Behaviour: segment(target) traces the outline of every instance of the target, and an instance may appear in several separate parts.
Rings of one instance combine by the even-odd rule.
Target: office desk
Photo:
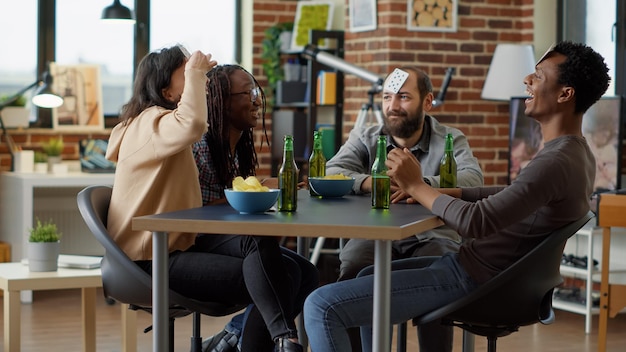
[[[398,240],[443,225],[442,221],[420,205],[392,204],[390,210],[372,210],[370,196],[347,196],[342,198],[328,199],[311,198],[307,190],[300,190],[298,194],[298,210],[294,213],[269,212],[262,214],[239,214],[227,204],[204,207],[181,211],[133,218],[132,229],[153,231],[153,325],[154,329],[153,338],[155,351],[166,351],[168,344],[167,323],[168,292],[167,249],[167,232],[175,231],[197,233],[237,234],[271,236],[285,236],[343,238],[362,238],[376,240],[374,291],[374,351],[387,351],[390,345],[389,329],[390,285],[391,240]]]
[[[601,286],[600,311],[599,322],[598,345],[598,351],[602,352],[606,352],[606,345],[608,321],[609,317],[615,317],[622,308],[626,307],[626,285],[609,284],[609,276],[611,227],[626,227],[626,195],[606,194],[600,194],[598,217],[598,225],[602,227],[602,231]]]
[[[0,177],[0,240],[10,243],[12,260],[17,262],[26,257],[25,249],[28,239],[28,231],[33,225],[35,202],[44,200],[36,198],[36,191],[55,191],[48,198],[52,202],[61,196],[72,198],[74,212],[84,229],[85,235],[90,233],[83,223],[78,211],[75,200],[78,191],[87,186],[96,184],[113,185],[114,174],[93,174],[78,172],[71,172],[63,175],[31,173],[1,172]],[[92,252],[98,243],[92,236],[86,235],[88,242],[84,243],[85,252],[72,254],[95,255],[102,255],[104,251]],[[68,246],[73,234],[60,227]],[[80,241],[76,237],[75,242]],[[60,221],[56,221],[58,226]],[[40,219],[44,221],[49,219]]]
[[[114,174],[93,174],[78,172],[70,172],[66,174],[49,174],[6,172],[0,172],[0,240],[10,244],[12,261],[19,262],[26,257],[26,248],[28,240],[28,229],[33,227],[35,209],[37,203],[45,204],[52,209],[56,209],[50,217],[54,220],[63,235],[61,243],[61,252],[65,254],[96,255],[102,255],[104,251],[101,245],[91,236],[78,211],[76,203],[76,195],[84,187],[96,184],[113,185]],[[21,295],[23,302],[32,302],[32,291],[24,290]],[[42,221],[49,220],[47,216]],[[71,204],[65,209],[67,203]]]

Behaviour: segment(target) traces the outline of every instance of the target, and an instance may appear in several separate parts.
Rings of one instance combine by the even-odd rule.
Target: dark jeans
[[[178,251],[171,253],[169,263],[170,287],[181,294],[202,301],[212,301],[230,304],[240,304],[253,303],[259,314],[250,314],[245,326],[262,326],[269,330],[269,341],[281,336],[298,336],[294,320],[301,310],[305,297],[316,287],[319,280],[316,268],[305,259],[286,249],[280,247],[276,238],[259,236],[214,235],[198,235],[195,244],[185,252]],[[138,263],[146,272],[151,272],[151,261],[139,261]],[[266,340],[258,343],[265,344]]]
[[[419,239],[415,237],[410,237],[402,240],[392,242],[392,259],[395,260],[415,257],[440,256],[448,252],[457,252],[461,243],[453,240],[442,238]],[[342,281],[355,278],[360,271],[374,263],[375,241],[359,239],[350,239],[344,246],[340,254],[341,265],[339,281]],[[417,327],[418,340],[421,352],[451,352],[453,340],[453,327],[440,325],[439,320]],[[353,351],[361,351],[361,343],[360,332],[358,328],[349,328],[348,331]]]

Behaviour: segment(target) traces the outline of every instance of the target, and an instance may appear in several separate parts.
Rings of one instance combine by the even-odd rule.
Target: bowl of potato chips
[[[268,211],[277,201],[280,194],[280,189],[271,189],[261,184],[255,176],[248,176],[245,180],[239,176],[233,180],[233,187],[225,190],[225,196],[229,204],[236,210],[243,214],[256,213],[262,213]]]
[[[328,175],[321,177],[309,177],[309,186],[318,194],[323,197],[342,197],[350,193],[354,184],[354,178],[340,174]]]

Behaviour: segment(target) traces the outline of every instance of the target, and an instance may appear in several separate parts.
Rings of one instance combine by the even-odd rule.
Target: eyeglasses
[[[249,94],[250,98],[250,102],[255,102],[258,98],[260,95],[260,89],[258,86],[247,91],[235,93],[229,93],[232,95],[236,95]]]

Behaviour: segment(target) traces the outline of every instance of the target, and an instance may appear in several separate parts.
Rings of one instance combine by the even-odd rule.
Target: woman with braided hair
[[[204,351],[234,351],[237,347],[242,351],[293,351],[302,351],[302,346],[297,343],[297,334],[294,319],[301,312],[305,298],[319,285],[318,270],[305,258],[288,249],[280,247],[277,238],[261,236],[203,235],[195,242],[202,241],[211,252],[243,258],[242,271],[243,279],[253,304],[247,308],[243,338],[238,338],[242,331],[242,315],[237,316],[226,326],[225,330],[208,339],[203,345]],[[208,114],[207,120],[209,127],[202,139],[194,144],[193,151],[198,169],[203,205],[225,203],[224,189],[231,187],[233,178],[239,176],[245,178],[255,174],[258,163],[254,144],[253,129],[261,118],[266,141],[269,145],[264,120],[266,104],[265,95],[255,78],[240,65],[218,65],[207,74],[209,81],[207,94]],[[277,179],[271,178],[263,180],[263,184],[272,188],[277,188]],[[241,277],[233,277],[232,281],[240,281]]]

